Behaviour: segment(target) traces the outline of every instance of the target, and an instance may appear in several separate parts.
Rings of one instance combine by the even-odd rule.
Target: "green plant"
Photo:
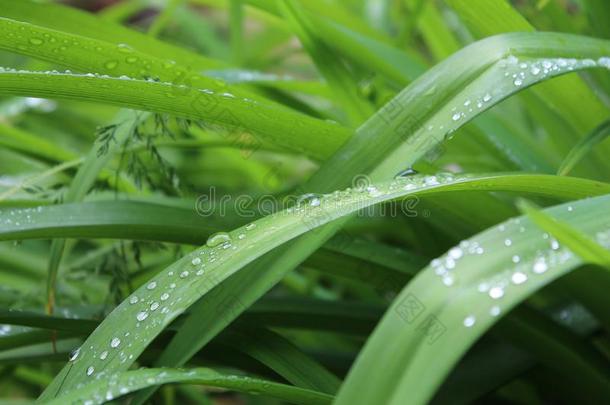
[[[2,396],[54,403],[102,403],[107,401],[213,403],[220,391],[256,403],[348,404],[603,403],[610,399],[609,335],[610,163],[606,160],[610,94],[610,41],[604,22],[610,8],[599,0],[518,2],[518,8],[503,0],[386,1],[260,0],[120,1],[93,14],[53,2],[0,0],[0,168],[0,280],[0,359]]]

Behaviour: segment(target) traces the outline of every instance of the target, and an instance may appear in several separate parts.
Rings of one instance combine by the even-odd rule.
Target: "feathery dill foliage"
[[[0,0],[0,385],[3,402],[97,403],[404,404],[598,404],[610,402],[610,272],[610,144],[607,138],[610,119],[610,4],[600,0],[532,1],[484,0],[268,0],[68,1]]]

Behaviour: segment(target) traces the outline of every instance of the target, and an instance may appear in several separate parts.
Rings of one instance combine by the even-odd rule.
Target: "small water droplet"
[[[541,274],[547,271],[548,267],[548,266],[544,260],[542,259],[538,259],[534,264],[533,269],[534,273],[539,274]]]
[[[106,69],[113,69],[117,67],[118,66],[118,62],[114,60],[113,60],[105,63],[104,66]]]
[[[460,248],[456,247],[453,248],[448,251],[448,255],[452,258],[457,260],[463,256],[463,252]]]
[[[469,328],[473,326],[475,324],[476,320],[475,316],[474,315],[470,315],[466,317],[463,322],[464,326]]]
[[[491,94],[488,93],[483,96],[483,101],[486,102],[490,101],[492,97]]]
[[[146,288],[149,290],[153,290],[155,289],[157,285],[156,281],[151,281],[147,286]]]
[[[115,348],[119,346],[121,342],[121,340],[119,338],[115,337],[111,340],[110,346],[113,348]]]
[[[489,296],[493,299],[498,299],[504,296],[504,292],[503,288],[499,287],[495,286],[497,287],[492,287],[489,291]]]
[[[491,316],[495,316],[494,317],[500,314],[501,310],[499,306],[493,306],[492,308],[491,306],[490,312],[489,310]]]
[[[179,277],[183,279],[187,277],[188,277],[189,273],[188,271],[184,271],[180,273]]]
[[[89,366],[86,371],[86,375],[89,376],[91,376],[94,372],[94,368],[93,366]]]
[[[160,297],[161,301],[163,301],[167,300],[170,296],[168,293],[163,293]]]
[[[129,300],[130,304],[136,304],[139,300],[137,296],[131,296]]]
[[[143,321],[148,317],[148,313],[145,311],[141,311],[136,315],[136,319],[139,321]]]
[[[106,359],[108,355],[108,351],[103,351],[100,355],[99,359],[104,360]]]
[[[192,258],[191,264],[192,262],[192,265],[196,266],[200,264],[201,264],[202,260],[198,257],[197,257],[193,259]]]
[[[514,272],[511,277],[511,281],[516,285],[522,284],[523,283],[527,281],[527,276],[525,273],[519,272]]]
[[[254,229],[256,226],[256,224],[255,223],[251,223],[247,225],[246,225],[245,229],[249,231],[250,230]]]
[[[44,41],[42,39],[36,38],[31,38],[30,37],[29,42],[34,45],[39,45],[43,44]]]
[[[159,303],[157,302],[153,302],[150,306],[150,310],[153,311],[154,311],[159,308]]]

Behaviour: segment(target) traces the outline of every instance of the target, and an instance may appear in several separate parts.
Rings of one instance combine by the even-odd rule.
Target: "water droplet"
[[[179,277],[183,279],[187,277],[188,277],[189,273],[188,271],[184,271],[180,273]]]
[[[157,302],[153,302],[150,306],[150,310],[153,311],[154,311],[159,308],[159,303]]]
[[[30,38],[29,42],[34,45],[39,45],[43,44],[44,41],[42,39],[36,38]]]
[[[99,359],[104,360],[106,359],[108,355],[108,351],[103,351],[100,355]]]
[[[517,87],[522,85],[523,83],[522,79],[518,78],[516,79],[515,79],[513,83],[514,83],[515,87],[516,85]]]
[[[463,256],[463,252],[460,248],[456,247],[453,248],[448,251],[448,255],[452,258],[457,260]]]
[[[197,271],[196,274],[198,276],[200,276],[204,274],[204,270],[202,269],[201,269]]]
[[[197,257],[193,259],[192,258],[191,264],[192,262],[192,265],[196,266],[200,264],[201,264],[202,260],[198,257]]]
[[[406,177],[418,174],[418,172],[414,169],[410,167],[404,170],[403,170],[395,175],[395,179],[396,178]]]
[[[483,101],[486,102],[490,101],[492,98],[491,94],[487,93],[483,96]]]
[[[511,281],[516,285],[522,284],[523,283],[527,281],[527,276],[525,273],[519,272],[514,272],[511,277]]]
[[[452,120],[454,121],[458,121],[461,117],[461,113],[456,113],[452,115]]]
[[[512,258],[512,262],[515,263],[515,264],[520,262],[520,257],[518,255],[514,255]]]
[[[163,293],[160,297],[161,301],[163,301],[167,300],[170,296],[168,293]]]
[[[512,245],[512,243],[511,239],[505,239],[504,243],[505,247],[506,245],[507,247]]]
[[[148,313],[145,311],[141,311],[136,315],[136,319],[139,321],[143,321],[148,317]]]
[[[498,299],[504,296],[504,292],[503,288],[496,286],[497,287],[492,287],[489,291],[489,296],[493,299]]]
[[[492,306],[489,312],[491,316],[498,316],[500,314],[501,310],[499,306]]]
[[[246,225],[245,229],[247,230],[251,230],[255,228],[256,226],[256,224],[255,223],[251,223],[247,225]]]
[[[147,286],[146,288],[149,290],[153,290],[155,289],[157,285],[156,281],[151,281]]]
[[[136,304],[139,300],[137,296],[131,296],[129,300],[130,304]]]
[[[117,67],[118,66],[118,62],[114,60],[113,60],[105,63],[104,66],[106,69],[113,69]]]
[[[243,240],[246,236],[246,235],[242,233],[238,235],[238,239]]]
[[[469,328],[473,326],[475,324],[476,320],[475,316],[474,315],[470,315],[466,317],[463,322],[464,326]]]
[[[534,273],[539,274],[541,274],[547,271],[548,267],[548,266],[544,260],[545,259],[538,259],[534,264],[533,269]]]
[[[232,241],[231,240],[231,238],[229,234],[225,232],[219,232],[210,236],[207,240],[206,245],[209,247],[215,247],[223,243]]]
[[[94,368],[93,366],[89,366],[86,371],[86,375],[89,376],[91,376],[94,372]]]
[[[138,58],[134,56],[128,56],[125,60],[127,63],[132,64],[138,61]]]
[[[115,348],[119,346],[121,342],[121,340],[119,338],[115,337],[111,340],[110,346],[113,348]]]
[[[69,355],[69,361],[75,361],[78,357],[80,353],[80,346],[79,348],[72,350]]]

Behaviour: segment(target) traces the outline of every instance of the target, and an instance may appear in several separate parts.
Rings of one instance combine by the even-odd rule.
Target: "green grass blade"
[[[212,69],[226,66],[223,62],[217,61],[173,45],[157,40],[139,32],[99,18],[92,14],[73,8],[54,3],[45,2],[44,4],[33,0],[14,1],[10,0],[0,0],[0,7],[3,17],[26,22],[58,31],[65,31],[77,35],[94,39],[104,38],[104,40],[115,44],[126,44],[141,52],[151,56],[167,60],[173,60],[180,65],[194,69]]]
[[[151,240],[177,243],[200,244],[206,241],[207,236],[219,230],[224,221],[217,218],[200,216],[194,209],[187,209],[152,203],[131,201],[95,201],[82,203],[73,203],[25,208],[5,208],[0,210],[0,240],[13,240],[63,238],[109,238],[141,240]],[[517,192],[557,199],[578,199],[610,193],[610,185],[591,180],[561,176],[526,174],[493,174],[462,177],[453,187],[445,187],[434,190],[434,194],[441,193],[467,191],[502,191]],[[343,240],[336,242],[338,251],[345,251],[365,258],[374,254],[375,247],[355,246],[351,248]],[[392,265],[378,257],[379,264]],[[426,195],[426,190],[417,190],[419,195]],[[400,261],[397,266],[405,266]]]
[[[532,221],[542,229],[546,231],[577,255],[585,262],[595,264],[610,269],[610,253],[600,245],[583,233],[562,222],[558,221],[552,217],[537,209],[536,206],[522,199],[518,204],[522,212],[528,216]],[[568,206],[570,212],[573,209]]]
[[[350,403],[355,399],[366,402],[370,399],[390,404],[400,403],[425,404],[457,361],[480,336],[504,314],[535,291],[583,263],[577,256],[541,231],[527,218],[522,217],[502,224],[478,235],[452,249],[421,272],[398,296],[369,340],[352,369],[337,398],[337,404]],[[610,197],[603,196],[559,206],[547,210],[549,214],[589,235],[606,236],[610,225],[607,221],[600,221],[600,214],[610,207]],[[596,384],[596,396],[609,394],[610,385]],[[374,389],[367,391],[360,389],[364,380]]]
[[[586,137],[580,140],[563,160],[558,170],[558,175],[567,175],[589,152],[595,148],[595,146],[604,141],[606,137],[610,134],[610,121],[605,121],[588,134]]]
[[[132,371],[128,371],[97,380],[93,383],[48,402],[48,404],[84,403],[91,404],[101,404],[135,391],[148,387],[171,383],[199,384],[271,397],[297,404],[305,404],[316,405],[328,404],[333,400],[331,396],[314,391],[245,376],[222,374],[211,369],[198,368],[189,370],[163,369],[143,369]]]
[[[255,149],[264,142],[269,142],[293,151],[304,152],[315,158],[326,158],[348,138],[351,131],[343,126],[310,117],[245,97],[240,97],[223,90],[202,89],[169,83],[124,78],[55,73],[15,72],[0,72],[0,94],[36,95],[40,97],[47,97],[94,101],[136,109],[170,114],[189,119],[200,120],[211,125],[219,125],[230,129],[243,136]]]

